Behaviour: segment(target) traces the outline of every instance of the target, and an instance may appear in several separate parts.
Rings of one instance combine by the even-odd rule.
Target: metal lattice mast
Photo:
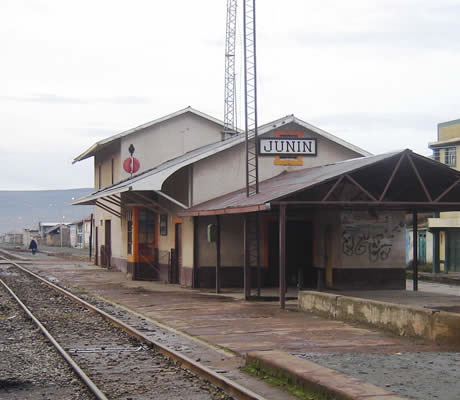
[[[225,136],[236,134],[236,108],[235,85],[235,53],[236,31],[237,0],[227,0],[226,36],[225,59],[225,78],[224,101],[224,132]]]
[[[245,82],[245,122],[246,144],[246,180],[247,196],[249,197],[259,192],[258,177],[258,151],[257,128],[257,93],[256,70],[256,29],[255,6],[255,0],[244,0],[244,7],[243,11],[244,17],[244,60]]]

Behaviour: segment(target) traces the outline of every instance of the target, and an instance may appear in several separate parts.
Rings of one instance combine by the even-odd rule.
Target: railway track
[[[29,318],[36,318],[36,322],[49,332],[49,339],[57,348],[97,399],[203,399],[253,399],[262,400],[262,397],[180,353],[148,338],[142,332],[88,303],[84,300],[33,273],[17,263],[0,256],[3,261],[0,267],[0,277],[5,289],[22,301],[30,311]],[[61,397],[78,399],[83,398],[79,394],[72,397]],[[0,381],[0,400],[1,396],[1,379]]]

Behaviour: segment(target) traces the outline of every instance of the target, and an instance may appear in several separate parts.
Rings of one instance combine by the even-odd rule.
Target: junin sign
[[[297,156],[313,156],[317,155],[316,139],[306,138],[279,138],[259,138],[259,155],[279,155],[290,156],[288,155]]]

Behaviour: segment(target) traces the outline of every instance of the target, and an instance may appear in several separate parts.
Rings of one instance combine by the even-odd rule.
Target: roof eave
[[[116,140],[125,137],[141,130],[158,124],[179,116],[180,116],[189,112],[200,117],[218,125],[224,127],[224,123],[220,120],[200,111],[193,108],[189,106],[185,108],[164,116],[127,130],[119,133],[97,142],[79,156],[75,157],[72,163],[75,163],[94,156],[96,152],[100,151],[100,150]]]

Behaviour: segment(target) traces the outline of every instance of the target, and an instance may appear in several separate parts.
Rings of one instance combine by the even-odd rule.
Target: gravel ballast
[[[210,399],[232,399],[218,388],[134,339],[96,314],[63,296],[13,266],[1,265],[0,276],[17,294],[86,373],[110,399],[188,399],[193,400]],[[18,369],[24,368],[25,359],[11,359],[11,363]],[[34,379],[41,379],[41,369],[33,372]],[[47,398],[68,398],[60,396],[50,396]]]
[[[429,353],[418,352],[414,353],[380,354],[372,353],[312,353],[294,354],[295,356],[309,360],[325,367],[333,369],[391,391],[399,395],[419,400],[431,400],[435,399],[446,400],[460,400],[460,353],[455,352]]]

